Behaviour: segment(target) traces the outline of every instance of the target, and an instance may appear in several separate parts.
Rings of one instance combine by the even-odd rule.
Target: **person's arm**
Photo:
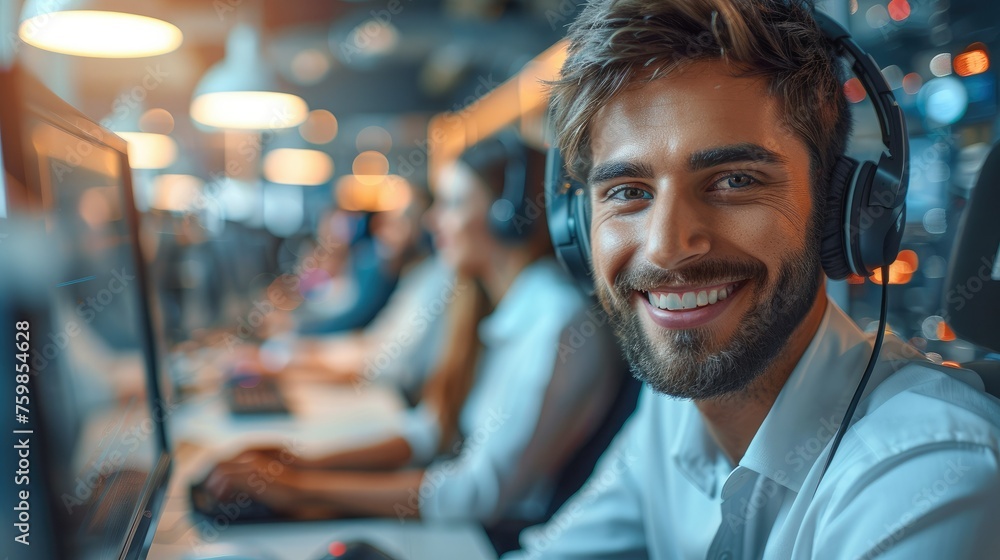
[[[423,471],[411,470],[384,472],[364,472],[304,470],[261,455],[255,455],[218,465],[206,480],[206,488],[217,496],[222,497],[245,495],[256,502],[266,505],[276,512],[297,519],[348,517],[415,517],[419,515],[416,503]]]
[[[892,463],[869,469],[868,476],[852,488],[836,493],[828,508],[832,513],[818,522],[810,557],[823,559],[836,549],[838,558],[877,558],[889,560],[919,558],[975,559],[995,557],[1000,548],[1000,532],[997,528],[997,520],[1000,516],[1000,465],[995,451],[981,446],[951,444],[947,446],[926,447],[894,459]]]
[[[614,335],[607,323],[597,325],[588,310],[584,307],[562,331],[558,346],[559,350],[554,368],[531,439],[517,464],[517,468],[501,498],[504,503],[511,497],[520,495],[543,475],[552,476],[556,484],[567,465],[590,440],[605,421],[615,398],[629,372],[621,357]],[[592,333],[584,338],[582,332]],[[610,433],[607,442],[616,434]]]
[[[297,465],[304,468],[334,470],[332,469],[351,470],[377,469],[388,470],[402,468],[410,462],[412,455],[412,450],[407,440],[400,436],[395,436],[369,445],[337,452],[313,459],[302,458],[302,463]]]
[[[601,560],[612,558],[619,560],[644,560],[648,559],[647,538],[643,521],[643,485],[651,483],[642,479],[641,456],[649,452],[648,443],[640,440],[644,427],[638,411],[626,424],[599,461],[592,475],[580,490],[561,507],[546,524],[525,529],[520,538],[522,549],[503,556],[502,560]]]
[[[318,457],[305,457],[295,454],[287,448],[274,446],[255,447],[244,450],[234,458],[219,464],[247,462],[257,457],[269,460],[278,460],[281,464],[298,469],[321,470],[390,470],[405,467],[412,459],[412,449],[406,439],[400,436],[394,436],[371,444],[335,452]]]

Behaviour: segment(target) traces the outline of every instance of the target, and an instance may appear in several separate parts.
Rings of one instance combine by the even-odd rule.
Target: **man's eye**
[[[723,178],[716,184],[725,189],[738,189],[747,187],[756,184],[757,180],[753,177],[747,174],[734,174]]]
[[[652,197],[650,193],[640,188],[628,186],[624,186],[613,189],[608,198],[620,200],[628,200],[651,199]]]

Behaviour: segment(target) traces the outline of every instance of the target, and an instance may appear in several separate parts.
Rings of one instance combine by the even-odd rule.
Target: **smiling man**
[[[851,125],[837,59],[812,18],[811,5],[795,0],[594,0],[570,28],[570,53],[552,93],[557,142],[573,175],[586,182],[590,200],[593,276],[598,296],[611,317],[636,376],[646,384],[638,409],[587,484],[547,525],[526,531],[518,558],[982,558],[1000,552],[1000,534],[995,525],[1000,509],[1000,406],[973,372],[936,366],[892,335],[887,336],[869,385],[829,469],[823,474],[833,439],[872,352],[872,342],[826,295],[820,252],[828,214],[837,208],[826,200],[835,163],[843,154]]]

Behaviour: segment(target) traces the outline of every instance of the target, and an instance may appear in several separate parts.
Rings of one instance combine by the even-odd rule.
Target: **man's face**
[[[817,298],[821,278],[810,191],[810,158],[805,144],[781,123],[778,103],[766,93],[763,80],[733,77],[722,62],[699,62],[659,80],[637,84],[613,98],[590,123],[593,166],[588,181],[593,212],[591,231],[596,291],[613,320],[636,376],[662,393],[699,400],[740,393],[777,357]]]

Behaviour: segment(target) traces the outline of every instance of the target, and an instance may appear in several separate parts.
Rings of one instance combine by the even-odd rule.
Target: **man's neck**
[[[765,373],[760,376],[747,391],[738,396],[727,396],[722,398],[695,402],[713,438],[735,465],[739,463],[789,377],[816,333],[827,306],[825,287],[821,284],[816,300],[790,338],[788,343]]]

